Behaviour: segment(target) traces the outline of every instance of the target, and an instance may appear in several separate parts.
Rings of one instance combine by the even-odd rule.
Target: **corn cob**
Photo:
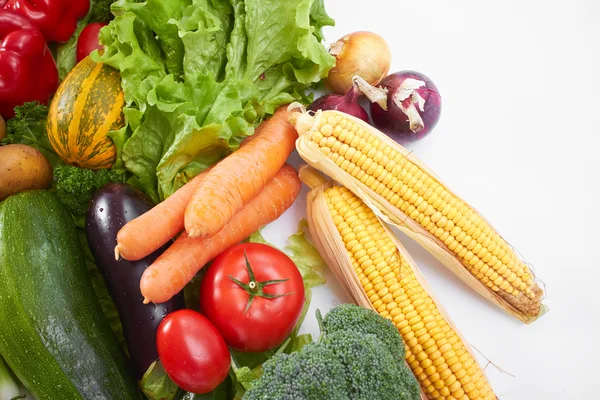
[[[310,186],[317,187],[308,194],[307,213],[310,231],[317,247],[350,296],[360,305],[375,310],[396,325],[405,343],[408,363],[428,399],[440,399],[483,400],[496,398],[482,370],[443,310],[428,291],[428,286],[410,257],[394,236],[367,205],[347,188],[329,183],[319,186],[318,181],[306,182],[314,176],[301,168],[301,178]]]
[[[547,310],[541,304],[543,292],[537,284],[530,268],[522,261],[508,244],[476,210],[452,192],[419,160],[402,147],[374,128],[358,119],[337,111],[320,111],[313,115],[305,112],[293,114],[292,121],[299,133],[297,148],[301,157],[311,165],[344,185],[360,197],[383,219],[399,228],[428,250],[470,286],[483,296],[526,323],[532,322]]]

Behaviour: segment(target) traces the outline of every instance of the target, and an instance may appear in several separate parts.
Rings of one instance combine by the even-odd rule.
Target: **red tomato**
[[[237,350],[251,352],[263,351],[277,347],[289,336],[298,321],[302,311],[305,297],[303,279],[295,264],[287,255],[268,245],[253,243],[246,243],[231,247],[214,260],[201,284],[200,293],[200,303],[201,311],[216,327],[230,346]],[[247,267],[245,253],[250,264],[254,279]],[[267,283],[275,280],[284,282]]]
[[[231,360],[229,350],[225,342],[215,327],[202,315],[194,311],[185,309],[173,312],[165,317],[159,326],[157,332],[157,348],[159,357],[168,375],[178,386],[187,391],[198,394],[205,394],[215,389],[228,376]]]
[[[96,49],[100,49],[103,47],[99,44],[98,37],[100,29],[109,24],[102,22],[98,22],[96,23],[92,23],[88,25],[82,30],[78,39],[76,53],[77,62],[79,62],[86,57]]]

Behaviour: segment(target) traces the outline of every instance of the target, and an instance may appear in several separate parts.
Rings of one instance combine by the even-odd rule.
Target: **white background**
[[[524,325],[483,300],[410,240],[401,237],[451,317],[485,365],[488,358],[504,372],[491,365],[485,370],[497,395],[503,400],[546,399],[599,400],[600,362],[600,295],[597,290],[600,279],[600,156],[600,0],[505,0],[501,1],[455,0],[367,0],[327,0],[328,12],[337,20],[337,26],[326,31],[328,43],[352,31],[365,30],[375,31],[387,39],[393,51],[392,72],[411,68],[432,77],[443,97],[442,119],[433,133],[418,143],[408,146],[462,197],[475,206],[534,267],[538,278],[546,284],[549,313],[530,325]],[[265,230],[265,236],[282,246],[286,237],[297,229],[296,221],[304,216],[305,192],[288,213]],[[327,287],[317,288],[312,307],[325,311],[340,301],[347,301],[331,275]],[[305,326],[309,331],[317,332],[312,309]],[[294,155],[296,165],[301,161]]]

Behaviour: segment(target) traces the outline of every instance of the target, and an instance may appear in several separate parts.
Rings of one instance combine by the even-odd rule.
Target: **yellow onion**
[[[327,89],[335,93],[342,95],[348,92],[353,87],[353,76],[358,75],[371,85],[377,85],[387,74],[390,68],[391,60],[391,52],[389,47],[385,40],[380,36],[371,32],[362,31],[349,34],[340,39],[331,45],[329,53],[336,58],[336,65],[330,70],[329,75],[325,82]]]

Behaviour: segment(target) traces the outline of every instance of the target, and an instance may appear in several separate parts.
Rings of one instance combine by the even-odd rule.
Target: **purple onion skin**
[[[336,110],[351,115],[369,123],[369,117],[367,112],[358,102],[358,98],[360,94],[358,88],[355,84],[354,87],[345,95],[330,94],[322,97],[316,100],[307,108],[309,111],[328,110]]]
[[[433,82],[426,76],[420,73],[413,71],[401,71],[388,76],[377,86],[388,89],[388,97],[387,101],[388,111],[384,110],[376,103],[371,103],[371,116],[375,126],[394,140],[400,143],[404,143],[413,142],[421,139],[430,133],[434,128],[439,120],[442,106],[441,97],[437,88]],[[393,98],[400,86],[407,78],[411,78],[425,82],[425,86],[421,87],[417,91],[425,101],[424,112],[419,111],[425,127],[420,131],[415,133],[411,129],[407,115],[393,102]]]

